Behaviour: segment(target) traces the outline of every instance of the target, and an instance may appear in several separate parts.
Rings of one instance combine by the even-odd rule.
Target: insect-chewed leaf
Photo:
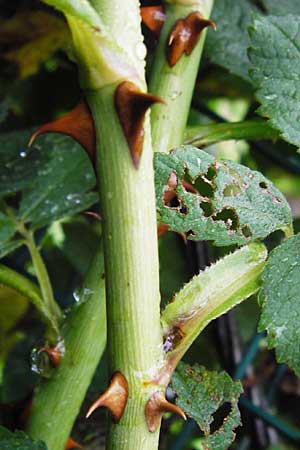
[[[271,348],[275,347],[276,351],[276,355],[279,362],[284,362],[294,369],[295,373],[300,377],[300,330],[299,326],[300,304],[300,234],[286,240],[271,252],[267,263],[262,275],[262,287],[259,296],[259,301],[262,307],[262,314],[259,326],[260,330],[268,329],[268,343]]]
[[[184,411],[187,415],[195,420],[204,434],[202,445],[204,450],[226,450],[234,440],[235,434],[233,430],[240,425],[240,415],[237,404],[242,388],[240,382],[235,382],[224,372],[214,372],[207,371],[204,367],[197,365],[191,367],[184,363],[180,363],[172,379],[172,387],[177,395],[177,403]],[[215,421],[222,422],[215,432],[210,431],[215,425]]]
[[[186,232],[189,239],[196,240],[212,240],[218,246],[224,246],[232,244],[242,245],[251,241],[264,238],[274,231],[291,226],[291,213],[289,205],[281,193],[274,187],[272,183],[261,174],[246,167],[230,161],[222,162],[216,161],[214,157],[205,152],[190,146],[182,146],[168,155],[164,154],[155,154],[155,167],[157,208],[160,215],[160,221],[169,226],[171,230],[179,232]]]
[[[261,105],[258,111],[262,116],[269,118],[272,126],[281,132],[283,138],[294,145],[300,146],[300,116],[299,109],[295,105],[299,104],[300,96],[300,76],[299,72],[300,50],[300,37],[299,33],[300,19],[300,15],[288,15],[278,17],[274,16],[260,17],[255,17],[252,25],[249,30],[251,39],[251,46],[249,50],[249,56],[252,64],[250,74],[257,91],[256,96]],[[277,4],[282,4],[282,2],[277,2]]]
[[[0,446],[1,450],[47,450],[46,444],[41,441],[34,441],[29,438],[25,433],[18,431],[13,433],[6,429],[0,426]]]

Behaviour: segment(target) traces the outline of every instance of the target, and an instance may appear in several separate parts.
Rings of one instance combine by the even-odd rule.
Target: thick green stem
[[[201,125],[192,126],[187,128],[185,132],[185,136],[184,140],[186,144],[190,144],[195,146],[202,147],[216,143],[221,141],[232,140],[275,140],[279,138],[279,132],[270,127],[269,122],[262,120],[250,120],[246,121],[233,123],[224,123]]]
[[[43,260],[37,247],[34,238],[33,233],[27,231],[25,235],[26,240],[26,244],[31,256],[35,271],[36,276],[38,280],[44,302],[46,307],[51,314],[57,321],[61,319],[62,315],[59,307],[54,298],[51,284],[47,270]]]
[[[164,100],[165,105],[155,105],[152,109],[151,114],[153,147],[155,152],[166,152],[182,143],[191,101],[206,34],[205,29],[201,34],[199,41],[197,45],[188,57],[184,53],[174,67],[170,67],[166,58],[166,52],[169,35],[176,21],[184,18],[192,12],[197,11],[205,18],[209,17],[213,4],[213,0],[203,0],[192,5],[186,6],[180,2],[166,5],[166,21],[163,27],[158,46],[154,58],[153,66],[151,72],[149,91]]]
[[[34,438],[45,441],[49,450],[64,450],[66,443],[95,370],[105,348],[106,342],[106,334],[105,317],[106,313],[103,253],[101,248],[95,255],[80,294],[80,303],[75,305],[62,328],[62,337],[65,349],[64,355],[58,368],[53,369],[53,374],[52,378],[41,383],[36,392],[27,429],[30,435]]]
[[[108,344],[111,372],[121,371],[129,383],[129,397],[123,416],[119,424],[111,424],[108,440],[107,450],[156,450],[158,445],[158,432],[150,433],[147,428],[144,413],[145,405],[154,388],[146,385],[145,381],[150,380],[162,357],[162,334],[160,329],[158,258],[154,180],[149,118],[146,119],[143,152],[139,167],[135,168],[131,159],[128,145],[115,110],[114,102],[115,84],[90,94],[88,98],[96,125],[98,144],[98,160],[97,165],[99,177],[100,193],[104,230],[108,330]]]

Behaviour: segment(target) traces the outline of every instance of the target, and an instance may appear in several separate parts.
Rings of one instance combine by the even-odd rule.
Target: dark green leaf
[[[38,228],[67,215],[75,214],[87,208],[97,201],[98,195],[90,191],[95,185],[95,178],[92,167],[86,155],[80,146],[70,138],[63,135],[55,134],[46,135],[39,138],[34,148],[26,148],[31,131],[25,131],[18,133],[10,133],[2,134],[0,138],[0,195],[4,196],[20,191],[22,196],[18,218],[23,221],[31,224],[31,228]]]
[[[187,415],[195,420],[204,434],[202,442],[203,450],[226,450],[234,440],[235,434],[233,430],[240,425],[240,415],[237,404],[240,395],[242,391],[242,387],[239,382],[235,382],[224,372],[209,372],[204,367],[196,365],[192,367],[184,363],[180,363],[172,379],[172,387],[177,395],[177,404],[184,410]],[[221,420],[221,426],[213,433],[210,431],[215,420]],[[218,411],[221,416],[223,417],[218,417]],[[226,408],[226,412],[221,409]]]
[[[47,450],[46,446],[43,442],[39,441],[34,441],[29,438],[24,432],[16,431],[13,433],[6,429],[0,426],[0,446],[1,450]]]
[[[38,228],[58,219],[68,215],[75,214],[89,207],[96,202],[98,197],[96,193],[88,192],[95,186],[95,178],[91,169],[91,165],[86,155],[78,144],[74,143],[70,138],[59,134],[50,134],[41,137],[38,142],[41,149],[36,149],[41,152],[47,149],[48,155],[48,162],[38,169],[37,176],[32,180],[32,184],[24,189],[19,214],[19,218],[23,221],[31,223],[31,228]]]
[[[251,20],[251,14],[258,9],[248,0],[216,0],[213,11],[212,20],[214,20],[217,26],[217,31],[209,30],[205,47],[207,56],[213,63],[221,66],[227,69],[232,73],[241,77],[247,81],[251,81],[248,74],[249,62],[247,54],[247,49],[249,45],[249,38],[247,30]]]
[[[297,375],[300,376],[300,329],[299,325],[300,307],[300,235],[295,236],[286,240],[279,246],[274,249],[270,254],[269,259],[262,275],[262,288],[259,295],[259,299],[262,309],[262,314],[259,326],[260,330],[268,329],[268,343],[271,348],[276,347],[276,355],[279,362],[284,362],[294,369]]]
[[[300,35],[299,31],[300,23],[300,16],[289,15],[284,17],[277,17],[273,16],[265,17],[256,17],[250,29],[251,43],[251,47],[249,51],[249,56],[252,64],[250,73],[254,84],[257,88],[257,98],[261,104],[258,110],[259,114],[270,119],[271,125],[280,131],[283,138],[289,142],[298,146],[300,145],[300,112],[298,106],[300,99]]]
[[[4,245],[15,233],[15,224],[13,220],[6,215],[1,212],[0,213],[0,249],[3,243]]]
[[[299,0],[286,0],[282,1],[274,0],[263,0],[263,3],[269,14],[281,16],[279,15],[286,15],[291,14],[300,15],[300,4]]]
[[[233,244],[241,245],[257,239],[263,239],[275,230],[291,226],[291,213],[289,205],[281,193],[273,186],[271,182],[258,172],[252,171],[248,168],[233,162],[217,162],[214,157],[205,152],[190,146],[182,146],[168,155],[164,154],[156,154],[155,159],[157,208],[160,215],[161,222],[167,224],[173,231],[186,232],[189,239],[196,240],[212,240],[218,247]],[[183,184],[183,180],[188,181],[197,192],[188,192]],[[170,187],[170,178],[175,182],[175,187]],[[173,196],[170,201],[168,195]]]

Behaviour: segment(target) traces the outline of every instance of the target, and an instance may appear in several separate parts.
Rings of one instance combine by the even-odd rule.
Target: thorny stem
[[[158,444],[158,433],[149,433],[146,424],[144,412],[145,406],[153,388],[144,384],[151,376],[162,356],[159,304],[158,260],[154,182],[152,163],[152,150],[149,129],[149,119],[145,125],[145,139],[142,156],[138,170],[133,165],[127,144],[115,112],[113,96],[116,86],[110,86],[103,90],[89,95],[89,101],[93,114],[98,134],[98,165],[101,203],[104,226],[106,281],[108,328],[108,344],[110,359],[110,372],[120,371],[127,379],[129,386],[129,398],[122,418],[119,424],[111,424],[108,440],[107,450],[155,450]]]
[[[98,248],[95,254],[79,295],[80,303],[74,306],[63,324],[61,334],[64,351],[63,357],[59,366],[53,370],[53,374],[50,379],[42,382],[35,395],[27,429],[29,433],[33,438],[42,440],[46,442],[48,450],[64,450],[66,441],[70,435],[74,421],[79,412],[84,397],[98,363],[104,351],[106,343],[106,324],[104,266],[102,248]]]
[[[174,2],[166,3],[166,21],[163,27],[151,70],[149,90],[152,94],[156,95],[164,100],[165,105],[156,105],[152,108],[151,115],[153,148],[155,152],[168,152],[173,148],[182,144],[192,96],[204,44],[206,35],[206,30],[202,31],[199,41],[197,45],[189,56],[183,55],[181,57],[174,67],[169,66],[166,56],[166,49],[169,35],[176,21],[185,17],[192,12],[197,11],[205,18],[209,18],[213,5],[213,0],[205,0],[191,5],[187,6]]]

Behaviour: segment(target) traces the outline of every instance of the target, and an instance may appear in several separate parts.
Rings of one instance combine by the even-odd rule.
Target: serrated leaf
[[[168,154],[155,154],[155,177],[157,206],[161,222],[167,224],[171,230],[178,232],[186,232],[189,239],[196,240],[212,240],[216,246],[224,246],[232,244],[242,245],[258,239],[263,239],[275,230],[291,226],[291,213],[289,205],[281,193],[274,187],[272,183],[261,174],[246,167],[230,161],[219,162],[212,156],[205,152],[190,146],[183,146]],[[184,185],[183,180],[188,181],[192,188],[189,192]],[[169,201],[167,196],[174,197]]]
[[[248,27],[251,22],[251,16],[254,11],[257,12],[256,7],[247,0],[216,0],[213,11],[212,20],[217,24],[217,31],[209,30],[207,35],[207,39],[205,47],[206,54],[210,61],[225,68],[230,72],[241,77],[247,81],[251,81],[248,73],[249,65],[249,60],[247,54],[247,49],[249,45]]]
[[[239,396],[242,392],[242,387],[240,382],[235,382],[224,372],[209,372],[203,367],[198,365],[190,366],[184,363],[180,363],[172,378],[172,387],[177,395],[176,403],[182,408],[187,415],[195,420],[204,434],[204,436],[201,442],[203,450],[226,450],[234,440],[235,434],[233,430],[240,425],[240,415],[237,404]],[[222,424],[215,432],[211,433],[211,427],[214,421],[214,416],[221,407],[229,406],[228,415],[224,416]]]
[[[299,32],[300,22],[300,16],[289,15],[282,17],[269,16],[265,17],[256,17],[250,29],[251,45],[249,52],[249,57],[251,61],[251,69],[250,74],[257,91],[256,96],[261,105],[258,110],[259,114],[270,119],[271,125],[280,131],[283,138],[294,145],[300,146],[300,112],[297,106],[300,100],[300,36]]]
[[[16,431],[13,433],[3,427],[0,426],[0,446],[1,450],[47,450],[46,444],[41,441],[34,441],[30,438],[24,433],[20,431]]]
[[[285,240],[285,241],[271,252],[267,263],[262,275],[262,286],[259,296],[259,302],[262,308],[262,314],[259,325],[260,330],[268,329],[268,343],[270,348],[275,347],[278,361],[287,363],[295,372],[300,377],[300,329],[299,325],[300,307],[300,234]]]
[[[298,0],[285,0],[284,2],[276,0],[263,0],[263,3],[269,14],[281,16],[280,15],[296,14],[300,15],[300,4]]]

